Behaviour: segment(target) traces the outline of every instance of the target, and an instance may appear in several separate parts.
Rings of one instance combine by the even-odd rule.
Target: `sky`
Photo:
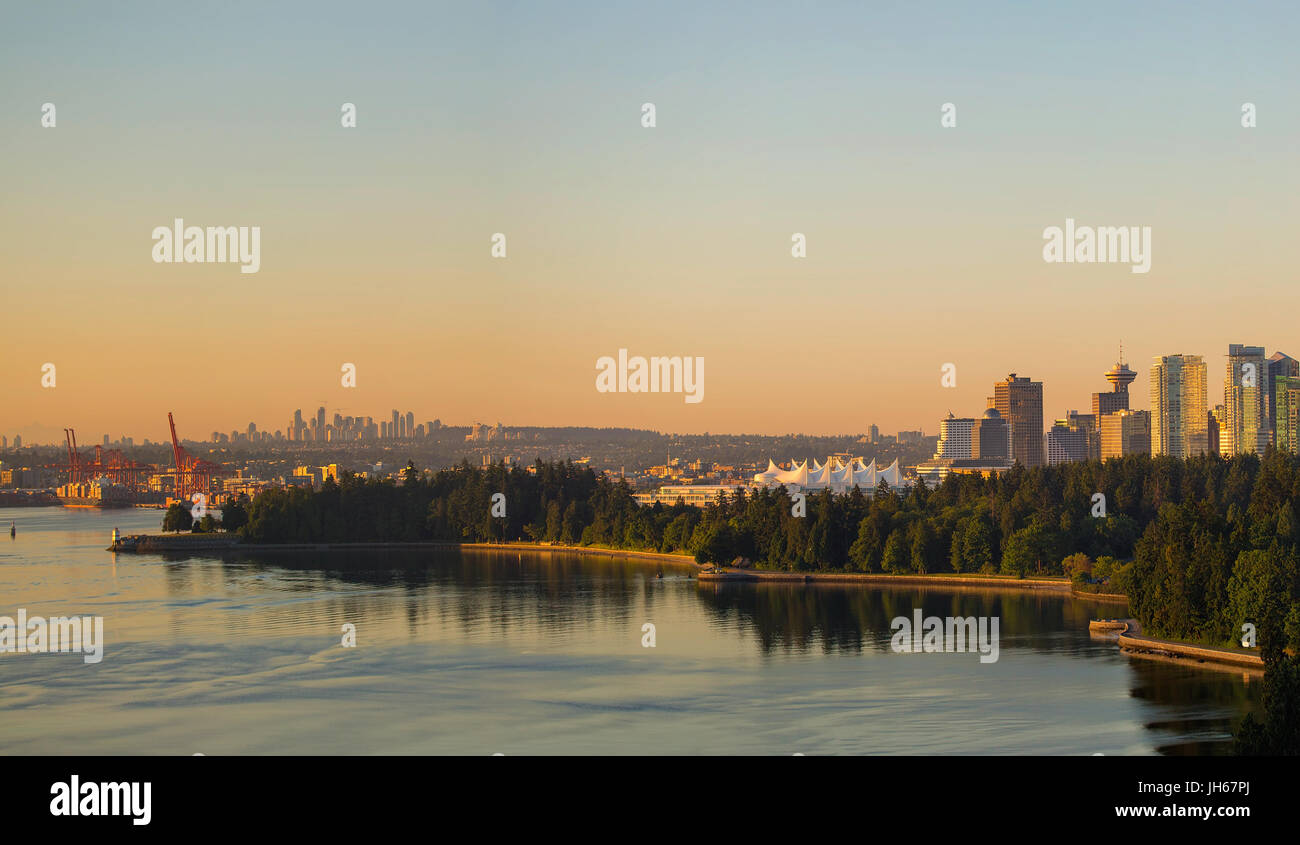
[[[69,425],[87,442],[106,434],[165,440],[168,410],[187,438],[243,428],[284,429],[295,408],[385,418],[393,407],[448,424],[633,426],[671,432],[834,434],[936,428],[944,415],[979,416],[996,381],[1012,371],[1044,382],[1045,422],[1089,406],[1120,346],[1136,371],[1133,407],[1147,408],[1151,356],[1187,352],[1207,358],[1210,406],[1220,402],[1227,344],[1248,343],[1299,357],[1297,263],[1300,13],[1292,4],[1102,3],[1056,8],[1034,3],[372,3],[364,4],[22,4],[9,9],[0,39],[0,314],[0,434],[53,441]],[[1087,226],[1151,226],[1151,272],[1134,275],[1127,264],[1045,264],[1043,230],[1069,218]],[[244,275],[234,263],[154,263],[152,231],[180,217],[193,226],[260,226],[260,270]],[[705,358],[704,401],[688,404],[680,393],[598,393],[597,358],[628,354]],[[341,104],[356,104],[357,127],[341,127]],[[507,257],[492,258],[492,234],[506,234]],[[792,234],[806,235],[807,258],[791,256]],[[356,388],[341,386],[342,364],[356,364]],[[943,365],[956,365],[956,388],[940,386]],[[43,103],[56,105],[56,126],[41,126]],[[656,126],[642,127],[642,104],[655,104]],[[56,386],[42,387],[43,364],[56,364]],[[956,106],[956,126],[941,126],[943,103]],[[1240,125],[1246,102],[1255,104],[1257,126]]]

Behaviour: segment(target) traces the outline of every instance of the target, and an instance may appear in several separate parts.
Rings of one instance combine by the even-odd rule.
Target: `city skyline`
[[[624,8],[409,8],[397,32],[384,19],[338,28],[330,17],[266,9],[251,34],[237,16],[205,15],[202,23],[85,7],[86,27],[60,27],[57,8],[13,9],[0,50],[0,148],[13,169],[0,217],[6,235],[7,329],[0,336],[0,432],[75,426],[153,437],[168,409],[204,432],[281,423],[285,394],[303,406],[415,407],[444,420],[643,427],[672,432],[832,432],[933,427],[949,405],[979,412],[987,384],[1011,371],[1043,380],[1046,417],[1087,406],[1096,367],[1122,337],[1132,362],[1182,349],[1219,350],[1247,335],[1289,347],[1290,310],[1257,305],[1290,300],[1295,275],[1290,230],[1300,112],[1292,106],[1294,15],[1266,27],[1238,27],[1229,9],[1178,8],[1176,29],[1156,10],[1106,2],[1068,24],[1078,37],[1063,45],[1054,13],[998,20],[962,3],[927,8],[833,9],[792,22],[786,8],[759,5],[740,15],[672,3],[633,15]],[[597,393],[594,362],[620,348],[707,358],[707,399],[693,406],[672,395]],[[1150,273],[1134,275],[1126,264],[1045,264],[1042,232],[1065,221],[1151,227]],[[250,275],[229,264],[154,263],[152,231],[179,218],[199,226],[260,226],[260,268]],[[957,387],[938,392],[943,364],[957,365]],[[357,364],[357,388],[340,389],[339,367]],[[809,406],[773,400],[793,394],[835,398]],[[58,387],[40,388],[41,366],[58,365]],[[355,103],[357,127],[340,127],[340,104]],[[508,257],[491,257],[493,234],[508,236]],[[807,236],[807,258],[791,257],[792,234]],[[57,127],[40,125],[45,102],[58,106]],[[1258,126],[1241,126],[1245,102],[1258,107]],[[645,102],[657,106],[657,126],[641,126]],[[944,103],[956,105],[956,126],[941,125]]]
[[[1052,390],[1053,380],[1030,373],[1025,377],[1041,389],[1042,400],[1039,417],[1045,435],[1052,430],[1051,420],[1064,419],[1069,412],[1077,411],[1085,415],[1091,401],[1094,417],[1099,402],[1108,403],[1102,409],[1102,415],[1112,408],[1149,412],[1155,410],[1150,398],[1150,372],[1130,369],[1121,374],[1117,367],[1134,363],[1135,357],[1121,348],[1107,371],[1093,367],[1093,380],[1086,395],[1075,393],[1073,399],[1054,405],[1049,398],[1065,393],[1062,389]],[[955,399],[959,395],[984,394],[978,410],[994,406],[994,397],[989,395],[988,388],[970,387],[966,390],[938,386],[943,372],[936,368],[936,410],[933,417],[911,425],[906,419],[897,428],[880,422],[889,415],[871,416],[859,427],[836,431],[819,431],[792,429],[787,431],[731,430],[716,429],[712,433],[739,435],[749,434],[765,436],[789,434],[808,434],[814,436],[837,436],[868,433],[873,425],[886,432],[919,430],[931,434],[937,433],[944,415],[954,410],[973,411],[969,402],[943,402],[944,398]],[[439,426],[465,428],[491,420],[498,423],[504,420],[485,416],[444,422],[441,415],[406,410],[389,420],[389,415],[398,413],[397,407],[377,413],[345,413],[354,410],[352,406],[341,407],[330,402],[321,405],[297,407],[293,413],[303,414],[304,428],[314,431],[319,411],[325,411],[328,418],[326,424],[332,427],[335,416],[362,422],[372,419],[377,433],[370,439],[402,439],[387,433],[389,427],[410,421],[413,430],[417,423],[427,428],[435,423]],[[1272,391],[1275,374],[1286,374],[1277,369],[1280,361],[1290,362],[1295,360],[1281,350],[1274,350],[1268,362],[1262,358],[1269,346],[1247,347],[1239,343],[1229,343],[1223,357],[1226,365],[1224,381],[1239,368],[1240,349],[1251,349],[1260,363],[1259,382],[1266,384],[1251,394],[1258,408],[1259,418],[1256,425],[1272,426]],[[188,424],[185,439],[200,441],[210,440],[212,434],[243,432],[251,425],[261,432],[272,435],[279,430],[287,442],[295,439],[289,434],[295,423],[290,414],[281,412],[275,418],[287,418],[284,424],[249,418],[233,425],[190,432]],[[547,428],[577,427],[588,428],[631,428],[675,434],[701,434],[705,431],[659,429],[634,423],[606,425],[578,420],[539,422],[528,420],[511,420],[505,424],[514,427]],[[0,423],[0,434],[11,440],[17,433],[28,444],[62,443],[65,425],[31,425],[17,428]],[[1206,411],[1214,411],[1221,403],[1223,381],[1216,392],[1211,374],[1216,369],[1206,366],[1202,379],[1206,387]],[[160,442],[164,436],[110,430],[106,436]],[[71,427],[88,432],[94,431],[94,424],[78,425]],[[635,397],[663,401],[669,397],[649,395]],[[1256,434],[1261,445],[1267,440],[1263,431]],[[990,383],[1004,382],[1008,376],[1004,374]],[[1208,356],[1177,353],[1205,360]],[[1170,357],[1172,354],[1152,356],[1152,360]],[[96,442],[106,433],[102,431],[93,437]],[[1107,390],[1104,381],[1112,381]],[[1114,403],[1122,397],[1122,404]],[[232,418],[227,411],[224,418]]]

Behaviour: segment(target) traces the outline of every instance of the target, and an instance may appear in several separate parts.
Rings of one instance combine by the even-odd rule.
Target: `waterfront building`
[[[874,459],[868,464],[864,464],[860,457],[846,463],[832,457],[821,465],[815,460],[795,464],[792,460],[790,469],[782,470],[770,460],[766,471],[753,475],[753,485],[768,487],[784,486],[791,492],[807,491],[811,492],[828,489],[836,493],[847,493],[856,486],[869,496],[873,495],[880,482],[884,481],[892,488],[901,490],[906,486],[897,459],[888,467],[879,470]]]
[[[633,493],[633,496],[640,506],[650,506],[659,503],[670,507],[680,499],[686,504],[701,508],[717,501],[719,493],[731,499],[737,490],[746,490],[753,489],[753,485],[735,484],[718,484],[716,485],[677,485],[663,486],[653,491]]]

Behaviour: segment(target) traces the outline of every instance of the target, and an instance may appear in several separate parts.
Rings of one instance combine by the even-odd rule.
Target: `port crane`
[[[181,499],[188,499],[193,493],[209,494],[212,480],[216,476],[230,474],[230,470],[218,464],[192,456],[179,442],[172,412],[168,412],[168,416],[176,473],[176,496]]]
[[[77,445],[74,428],[64,428],[68,459],[67,464],[49,465],[53,468],[67,471],[69,475],[69,483],[75,484],[106,477],[115,483],[125,485],[135,489],[140,485],[149,467],[129,459],[118,449],[105,449],[99,445],[94,446],[94,460],[84,457],[80,452]]]

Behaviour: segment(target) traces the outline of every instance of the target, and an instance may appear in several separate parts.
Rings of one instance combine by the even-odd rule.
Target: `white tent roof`
[[[878,469],[874,459],[868,464],[863,464],[861,459],[855,459],[846,464],[832,458],[820,466],[814,459],[810,470],[807,459],[802,463],[791,462],[792,469],[782,470],[770,460],[767,470],[754,476],[754,483],[770,486],[783,485],[809,490],[830,488],[838,492],[846,492],[856,485],[866,491],[873,491],[882,480],[895,487],[902,486],[902,475],[896,458],[888,468]]]

